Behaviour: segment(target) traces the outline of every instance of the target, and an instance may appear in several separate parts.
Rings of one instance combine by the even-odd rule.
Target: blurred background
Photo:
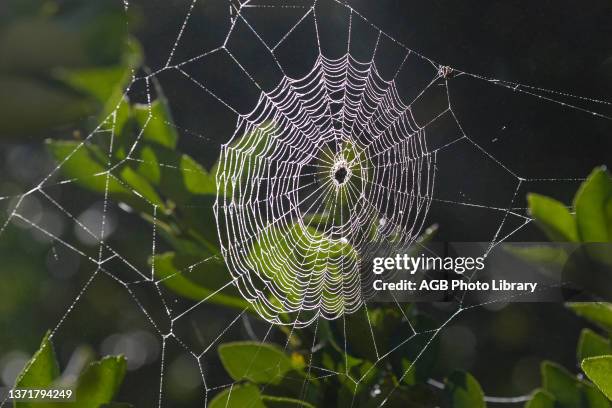
[[[94,99],[66,85],[62,76],[71,70],[125,65],[126,44],[142,48],[145,69],[136,74],[163,67],[192,2],[179,0],[130,1],[127,12],[121,0],[7,0],[0,5],[0,197],[0,224],[4,223],[21,194],[35,186],[56,167],[43,145],[44,138],[79,140],[91,132],[104,108]],[[376,1],[361,0],[348,2],[391,35],[433,60],[472,73],[604,100],[612,93],[612,3],[606,0],[576,1]],[[76,304],[55,338],[60,365],[76,372],[92,356],[123,353],[128,357],[128,372],[119,400],[150,407],[157,399],[160,376],[161,340],[129,293],[113,280],[102,277],[91,280],[93,265],[26,222],[15,220],[0,234],[0,385],[11,385],[47,330],[56,326],[76,299]],[[452,85],[454,107],[466,131],[521,176],[537,178],[582,178],[596,165],[610,164],[612,122],[471,78],[459,77]],[[540,385],[539,362],[547,358],[575,368],[575,348],[582,322],[560,304],[494,304],[461,316],[442,332],[434,373],[439,379],[456,367],[471,371],[489,395],[510,396],[525,394]],[[180,148],[208,168],[217,157],[219,145],[229,139],[236,121],[228,113],[210,114],[214,102],[181,76],[161,73],[158,79],[169,101],[181,140]],[[98,233],[104,204],[101,197],[75,187],[62,188],[59,202],[75,220],[38,196],[30,196],[21,203],[21,213],[55,235],[91,250],[97,243],[75,226],[76,220]],[[146,269],[151,249],[151,226],[113,202],[108,209],[104,234],[109,243],[139,268]],[[218,43],[229,24],[228,1],[196,2],[176,59],[194,56]],[[434,204],[428,221],[439,225],[439,241],[490,241],[492,225],[499,225],[499,218],[481,219],[482,212]],[[173,407],[200,407],[203,393],[199,369],[184,350],[171,350],[166,357],[165,394]],[[485,166],[476,168],[457,151],[451,165],[454,172],[464,178],[473,198],[480,194],[477,184],[502,186],[491,200],[509,203],[512,183]],[[579,182],[525,183],[513,207],[526,207],[524,197],[528,191],[544,192],[569,204]],[[204,306],[184,323],[206,333],[222,326],[231,313],[216,306]],[[213,356],[203,371],[218,384],[227,376]],[[527,227],[511,238],[520,241],[544,240],[535,228]],[[249,338],[250,326],[247,322],[226,336],[226,340]],[[434,316],[448,312],[450,305],[421,305]],[[129,92],[133,101],[145,100],[144,90],[137,86]],[[584,104],[580,105],[610,115],[610,106]],[[241,87],[225,77],[229,92],[240,96]],[[456,191],[440,191],[441,196],[462,200]],[[278,20],[289,19],[289,11],[278,9]],[[223,78],[224,72],[219,68],[210,74]],[[154,302],[154,294],[141,296]]]

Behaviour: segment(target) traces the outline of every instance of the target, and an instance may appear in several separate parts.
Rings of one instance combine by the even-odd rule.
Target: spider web
[[[347,54],[336,61],[320,56],[307,76],[298,80],[285,79],[272,92],[263,94],[257,107],[246,117],[241,117],[233,140],[223,148],[217,175],[219,190],[216,208],[222,251],[244,297],[253,303],[262,317],[274,323],[283,323],[278,314],[296,314],[291,325],[308,325],[320,317],[337,318],[356,311],[363,305],[363,292],[369,286],[359,273],[382,244],[410,245],[421,229],[432,192],[435,155],[427,151],[425,129],[427,125],[418,126],[410,109],[439,77],[435,69],[430,83],[408,106],[401,103],[394,84],[383,80],[372,62],[360,63]],[[256,256],[244,250],[256,243]],[[395,200],[382,199],[390,193]],[[447,103],[441,113],[449,110]]]
[[[192,14],[199,0],[189,5],[164,65],[140,77],[136,72],[125,94],[142,85],[149,109],[155,92],[152,84],[167,73],[179,75],[232,116],[235,124],[233,135],[222,144],[216,176],[217,196],[214,209],[222,255],[233,277],[210,295],[181,309],[172,305],[162,283],[174,277],[157,278],[155,263],[145,272],[106,242],[107,210],[114,204],[109,201],[109,185],[120,181],[110,160],[120,105],[84,139],[75,150],[37,185],[23,195],[1,198],[15,202],[0,234],[13,222],[25,223],[91,263],[95,269],[52,332],[52,338],[79,305],[93,282],[100,274],[122,286],[161,338],[162,347],[157,404],[164,407],[166,363],[171,346],[188,354],[200,372],[205,406],[220,391],[234,388],[237,383],[218,384],[205,368],[216,348],[247,317],[247,308],[228,317],[226,326],[207,329],[199,344],[193,344],[180,334],[187,320],[233,285],[267,323],[261,334],[251,333],[263,346],[273,338],[279,326],[289,327],[283,349],[287,351],[299,330],[314,330],[312,344],[307,345],[307,377],[302,380],[301,395],[306,395],[310,381],[331,376],[345,377],[353,383],[355,394],[374,367],[386,364],[392,355],[406,352],[406,345],[419,345],[398,383],[411,372],[437,336],[458,316],[485,304],[466,305],[460,300],[436,328],[418,329],[398,302],[404,336],[386,350],[380,347],[370,321],[367,289],[370,275],[362,271],[376,253],[392,253],[412,245],[426,227],[429,211],[434,208],[467,208],[494,221],[486,254],[534,221],[515,203],[527,183],[580,182],[579,178],[531,178],[519,175],[464,129],[453,101],[452,83],[460,76],[606,120],[612,119],[605,111],[611,102],[496,79],[444,66],[407,47],[350,5],[336,0],[292,1],[285,4],[232,0],[222,3],[228,9],[225,33],[220,43],[191,55],[183,47],[189,35]],[[102,177],[106,184],[100,228],[93,231],[48,192],[52,187],[70,185],[76,180],[55,181],[60,169],[78,151],[97,138],[109,141],[109,166],[99,174],[83,174],[83,178]],[[99,243],[96,257],[27,216],[27,200],[33,195],[55,207],[79,229]],[[450,188],[454,166],[444,164],[458,154],[481,165],[500,192],[492,201],[474,189],[466,196],[463,185]],[[350,316],[361,314],[367,323],[376,365],[358,377],[349,371]],[[314,365],[314,357],[321,348],[324,324],[329,320],[338,320],[346,370],[336,371]],[[150,255],[155,255],[159,237],[156,220],[158,206],[125,185],[153,210],[153,225]],[[204,74],[224,63],[229,85],[221,85]],[[278,15],[288,16],[281,34],[267,31],[266,22]],[[179,271],[186,276],[198,268],[219,261],[217,256],[208,256]],[[161,311],[141,301],[141,288],[159,299]],[[215,141],[184,128],[177,128],[182,133],[196,135],[202,144],[211,144]],[[488,402],[522,402],[526,397],[508,398],[487,397]],[[383,407],[399,385],[392,386],[378,404]],[[124,161],[139,161],[131,155],[140,141],[141,132]],[[124,7],[129,12],[133,4],[125,0]],[[159,164],[180,172],[171,163]],[[444,387],[440,383],[430,380],[431,386]]]

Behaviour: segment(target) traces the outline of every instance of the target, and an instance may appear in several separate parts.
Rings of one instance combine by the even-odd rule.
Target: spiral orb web
[[[382,251],[388,254],[413,242],[422,228],[434,188],[435,153],[427,150],[426,123],[417,123],[411,106],[427,92],[431,84],[408,103],[402,101],[393,80],[383,80],[373,62],[362,63],[347,54],[339,59],[329,59],[320,55],[309,73],[298,79],[284,77],[274,90],[261,94],[256,107],[248,114],[239,117],[236,129],[230,141],[222,147],[217,175],[217,199],[214,207],[223,256],[241,293],[265,319],[273,323],[306,326],[321,316],[330,320],[358,310],[367,298],[372,257]],[[434,71],[434,81],[440,75]]]

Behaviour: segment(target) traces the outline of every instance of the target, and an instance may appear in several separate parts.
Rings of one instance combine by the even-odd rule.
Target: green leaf
[[[612,354],[612,347],[609,339],[607,339],[601,336],[589,329],[583,329],[578,343],[577,354],[578,361],[582,361],[585,358]]]
[[[5,75],[0,76],[0,87],[5,95],[12,95],[0,101],[0,136],[22,136],[47,135],[50,129],[56,127],[74,127],[75,122],[84,122],[99,111],[102,103],[112,100],[114,106],[119,98],[106,98],[101,101],[81,87],[74,87],[85,78],[74,78],[75,86],[67,81],[59,82],[67,75],[118,69],[124,69],[129,81],[133,69],[140,65],[141,55],[137,40],[129,39],[125,25],[125,15],[121,5],[108,2],[80,2],[61,6],[52,11],[57,4],[34,1],[15,1],[8,5],[7,13],[3,13],[0,35],[0,69]],[[96,78],[89,78],[88,85],[97,87],[99,93],[104,89],[118,89],[117,96],[121,95],[127,82],[106,82],[103,74]],[[27,3],[35,6],[26,13],[10,11]],[[111,110],[105,110],[104,118]]]
[[[102,103],[106,103],[112,96],[116,96],[117,89],[122,91],[124,85],[129,79],[129,71],[123,66],[119,65],[108,67],[100,67],[67,71],[61,72],[58,76],[73,88],[93,96]],[[115,99],[115,104],[119,101]]]
[[[555,397],[561,406],[565,408],[574,408],[582,406],[582,394],[578,387],[579,383],[576,377],[559,365],[551,362],[543,362],[541,368],[543,383],[543,388]]]
[[[555,399],[553,395],[542,389],[537,389],[534,393],[531,400],[526,403],[525,408],[555,408]]]
[[[235,159],[240,160],[236,163],[241,163],[240,159],[244,160],[244,151],[248,152],[248,155],[252,157],[257,157],[262,155],[276,140],[271,136],[274,135],[276,126],[273,121],[267,121],[262,123],[256,128],[234,140],[230,144],[226,153],[228,156],[228,160]],[[216,174],[220,164],[218,160],[211,168],[211,174]],[[243,171],[240,177],[246,178],[247,173]]]
[[[98,193],[104,193],[106,186],[106,175],[102,174],[106,169],[98,161],[97,157],[103,154],[100,149],[96,146],[89,145],[85,142],[46,140],[47,148],[61,167],[61,172],[66,176],[74,179],[76,184]],[[108,190],[111,193],[118,193],[129,194],[129,190],[117,181],[111,178],[109,181]]]
[[[612,401],[612,355],[606,355],[608,356],[591,357],[583,360],[581,366],[583,370],[591,381]]]
[[[581,384],[584,394],[586,403],[585,402],[585,406],[589,408],[610,408],[611,404],[607,397],[594,385],[584,379]]]
[[[540,226],[552,241],[567,241],[574,242],[578,241],[578,236],[576,226],[576,222],[574,218],[567,208],[560,202],[551,198],[541,195],[532,193],[527,196],[530,213],[536,220]]]
[[[189,191],[194,194],[207,194],[216,195],[217,189],[214,175],[209,174],[202,166],[189,156],[183,154],[180,159],[180,169],[186,186]]]
[[[252,245],[248,254],[249,263],[260,267],[259,272],[264,280],[271,280],[284,289],[283,293],[287,295],[283,300],[274,297],[269,300],[280,304],[289,304],[296,306],[304,303],[302,286],[310,284],[311,278],[296,275],[282,276],[278,273],[278,268],[292,264],[310,264],[311,274],[318,276],[327,275],[327,281],[338,280],[342,277],[340,267],[342,259],[348,265],[350,259],[357,259],[357,253],[349,243],[342,243],[331,239],[324,234],[314,229],[296,223],[287,225],[272,225],[262,231]],[[321,306],[336,307],[341,300],[337,292],[330,291],[326,284],[321,292]],[[309,311],[302,311],[300,317],[306,321]]]
[[[338,372],[347,373],[347,376],[340,376],[340,381],[346,383],[354,385],[354,378],[362,379],[363,382],[366,383],[374,379],[378,374],[378,371],[375,365],[371,362],[365,359],[362,359],[346,354],[342,360],[339,366]]]
[[[265,404],[266,408],[316,408],[315,406],[305,401],[286,397],[271,396],[267,395],[263,395],[262,399]]]
[[[346,317],[347,339],[354,354],[358,356],[366,358],[372,361],[377,361],[376,348],[385,349],[391,345],[391,338],[395,331],[402,326],[402,316],[399,310],[390,308],[370,307],[371,308],[363,307],[357,312]],[[365,333],[369,334],[372,329],[372,335],[364,336]],[[372,338],[372,337],[376,338],[376,347]],[[398,352],[398,356],[403,354]]]
[[[119,176],[124,182],[128,184],[135,194],[143,198],[152,205],[155,205],[163,209],[165,205],[161,198],[147,180],[128,166],[123,166],[119,172]]]
[[[586,242],[612,242],[612,180],[605,167],[599,167],[594,170],[588,178],[582,185],[576,195],[574,202],[574,206],[576,210],[576,218],[578,231],[581,241]]]
[[[137,171],[141,175],[154,185],[158,187],[162,184],[162,173],[163,169],[160,165],[158,157],[158,153],[154,147],[143,144],[143,145],[139,152],[139,161]],[[175,189],[176,180],[173,178],[172,182],[169,186],[170,188]],[[161,189],[163,193],[172,198],[172,194],[168,194],[163,187]],[[176,173],[173,168],[169,168],[169,172],[172,176]],[[172,165],[168,163],[164,163],[166,168]]]
[[[102,159],[106,156],[99,146],[76,141],[63,141],[47,140],[47,148],[57,162],[63,175],[71,179],[78,185],[96,193],[103,194],[107,191],[112,198],[119,201],[123,201],[138,209],[147,209],[151,204],[164,208],[164,204],[159,196],[145,178],[141,176],[128,166],[119,167],[117,176],[108,177],[108,184],[106,172],[108,167],[101,164]],[[126,185],[121,183],[118,179],[122,180]]]
[[[112,119],[107,122],[112,129],[116,137],[115,145],[120,146],[114,148],[113,155],[117,158],[122,159],[126,157],[119,154],[119,152],[122,148],[120,143],[117,143],[119,140],[124,139],[124,135],[126,126],[132,115],[130,102],[126,96],[123,96],[120,102],[114,108],[113,115]]]
[[[192,158],[184,154],[180,154],[173,150],[155,145],[144,145],[140,150],[138,172],[159,188],[162,193],[177,203],[186,203],[195,195],[216,195],[216,186],[214,178],[198,163]]]
[[[452,408],[485,408],[484,394],[480,385],[475,378],[468,373],[459,371],[454,371],[446,380],[445,392]]]
[[[223,148],[220,156],[211,168],[209,173],[215,180],[218,185],[219,193],[229,198],[233,197],[235,189],[241,186],[243,190],[251,188],[256,180],[251,176],[258,172],[258,168],[263,165],[262,158],[264,153],[271,150],[277,142],[277,138],[273,137],[275,133],[275,125],[273,121],[266,121],[258,126],[258,127],[236,139],[232,140],[229,146]],[[223,163],[225,172],[220,173],[219,180],[215,179],[222,162]]]
[[[168,252],[154,257],[155,275],[167,287],[174,292],[184,297],[198,301],[205,299],[210,303],[241,309],[250,309],[250,304],[241,297],[235,287],[229,286],[223,290],[219,291],[231,279],[224,265],[217,260],[211,259],[207,261],[191,255],[180,255],[173,252]]]
[[[49,332],[44,336],[39,349],[32,358],[26,365],[16,381],[16,387],[21,388],[43,388],[51,385],[60,374],[53,346],[50,340],[50,334]],[[28,407],[30,404],[22,403],[15,405],[21,407]]]
[[[0,88],[5,96],[10,94],[11,98],[0,98],[0,134],[2,139],[11,136],[17,137],[26,136],[30,138],[34,135],[45,135],[53,128],[75,122],[96,112],[96,105],[94,101],[71,90],[55,86],[42,79],[31,77],[23,77],[18,75],[0,74]]]
[[[400,341],[404,344],[398,349],[397,355],[390,358],[396,374],[400,379],[403,375],[404,382],[409,385],[426,382],[431,376],[439,355],[438,351],[440,346],[439,338],[435,336],[435,330],[437,327],[437,322],[431,317],[422,313],[418,313],[409,317],[417,333],[411,341],[407,342],[402,342],[401,339],[405,338],[406,324],[398,325],[393,337],[396,340],[390,344]],[[409,367],[410,371],[406,371]]]
[[[597,302],[599,303],[591,302],[586,303],[568,303],[567,307],[574,311],[577,315],[582,317],[597,325],[610,332],[612,332],[612,303]]]
[[[106,357],[99,361],[91,363],[80,375],[77,381],[75,389],[75,403],[37,402],[18,402],[14,404],[15,408],[57,408],[61,406],[90,407],[99,407],[110,402],[116,394],[124,378],[126,369],[126,362],[123,356]],[[43,339],[41,346],[19,376],[16,382],[16,388],[33,388],[37,389],[55,387],[60,376],[60,371],[48,332]],[[126,408],[130,405],[113,404],[106,408]]]
[[[339,407],[358,406],[368,405],[364,402],[373,400],[370,392],[363,393],[359,393],[359,389],[364,390],[371,390],[376,384],[377,380],[381,378],[381,374],[377,367],[367,360],[357,358],[346,353],[335,370],[343,375],[337,376],[341,386],[338,392],[337,402]],[[360,379],[359,385],[355,385],[355,379]]]
[[[173,121],[167,105],[163,99],[157,99],[149,105],[143,104],[136,104],[133,108],[133,113],[136,120],[143,132],[142,139],[171,149],[175,149],[179,136],[174,126],[172,126]]]
[[[114,397],[117,393],[125,376],[127,364],[124,356],[108,356],[99,361],[94,362],[89,365],[80,376],[77,382],[76,393],[76,402],[78,406],[87,407],[98,407],[99,405],[111,402]]]
[[[402,381],[408,385],[412,386],[417,384],[418,381],[416,365],[407,359],[403,358],[401,361],[402,377]]]
[[[267,408],[264,404],[259,390],[257,386],[250,384],[244,385],[234,385],[231,387],[226,389],[213,398],[209,405],[209,408],[242,408],[246,407],[253,408]]]
[[[285,374],[294,369],[291,359],[278,347],[272,344],[252,342],[247,341],[245,342],[239,342],[227,343],[220,345],[218,350],[221,361],[226,370],[233,379],[237,381],[245,379],[256,383],[267,384],[276,384],[280,383]]]
[[[562,266],[566,264],[569,257],[565,247],[555,246],[559,244],[549,244],[522,246],[509,244],[503,245],[503,249],[508,252],[528,262],[544,266]]]
[[[115,110],[117,106],[124,98],[124,92],[127,85],[131,79],[134,70],[138,68],[142,61],[142,49],[136,40],[127,41],[122,39],[122,44],[127,44],[123,48],[120,64],[109,66],[97,66],[92,68],[66,69],[61,69],[57,71],[55,76],[71,87],[95,98],[102,107],[99,117],[105,118]],[[112,31],[106,30],[107,33]]]

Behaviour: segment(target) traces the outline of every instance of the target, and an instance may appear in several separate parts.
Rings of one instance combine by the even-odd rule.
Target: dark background
[[[348,2],[373,23],[414,50],[438,62],[471,73],[608,101],[612,87],[612,4],[608,1],[365,1]],[[610,163],[612,121],[520,93],[465,75],[449,79],[453,107],[467,135],[515,173],[523,178],[585,178],[595,165]],[[442,334],[442,348],[438,358],[438,380],[452,368],[470,369],[489,395],[512,396],[529,392],[539,384],[538,363],[548,358],[575,370],[574,351],[581,322],[558,304],[515,304],[476,309],[453,321]],[[55,327],[92,273],[92,266],[22,223],[14,223],[0,237],[0,375],[7,385],[36,348],[46,329]],[[134,361],[119,399],[150,407],[156,400],[159,381],[160,340],[126,291],[104,276],[95,279],[57,334],[56,343],[62,367],[82,355],[124,352]],[[107,38],[93,47],[93,55],[77,55],[68,43],[42,35],[36,25],[23,27],[14,35],[15,24],[34,19],[76,21],[75,14],[89,23],[72,25],[67,38],[83,38],[97,19],[123,13],[121,2],[99,2],[89,1],[14,1],[1,4],[1,82],[13,86],[26,77],[44,78],[47,72],[59,66],[88,66],[105,63],[102,52],[113,42]],[[2,110],[6,113],[15,101],[26,100],[23,117],[0,115],[0,197],[22,193],[37,183],[53,167],[42,146],[43,137],[72,137],[74,132],[88,133],[95,114],[90,110],[53,113],[48,121],[40,112],[55,112],[56,103],[43,104],[37,94],[28,94],[28,89],[4,87]],[[443,199],[522,211],[528,191],[546,193],[569,203],[579,181],[524,182],[512,202],[518,179],[467,144],[450,148],[439,159],[439,186],[434,196]],[[174,118],[181,131],[181,148],[207,166],[215,160],[220,144],[230,139],[236,117],[179,73],[169,70],[156,76],[172,106]],[[119,19],[115,25],[118,41],[123,41],[127,26],[143,45],[146,65],[153,71],[163,67],[189,7],[188,1],[130,1],[129,26]],[[440,224],[439,241],[491,241],[504,213],[500,211],[433,202],[428,222]],[[228,27],[228,1],[197,2],[173,63],[195,56],[218,45]],[[203,394],[198,370],[183,350],[168,351],[165,394],[173,406],[200,406]],[[224,60],[204,60],[185,68],[216,86],[244,113],[251,108],[259,92]],[[144,269],[152,238],[146,223],[112,205],[109,212],[115,226],[109,241]],[[56,215],[43,200],[33,199],[23,209],[62,236],[76,239],[72,220]],[[278,9],[253,17],[267,38],[277,38],[295,22],[296,10]],[[82,220],[88,210],[100,209],[100,198],[77,189],[65,188],[60,203]],[[234,312],[206,305],[187,322],[203,332],[212,332]],[[275,84],[272,64],[239,32],[234,48],[248,51],[244,58],[260,61],[262,83]],[[346,43],[346,16],[339,11],[327,23],[329,52],[339,54]],[[297,44],[286,57],[291,70],[309,69],[312,47],[298,45],[301,37],[312,40],[312,33],[305,31],[292,40]],[[612,106],[547,94],[555,99],[611,116]],[[226,377],[213,355],[205,368],[206,376],[221,384]],[[540,240],[544,237],[531,225],[511,237],[516,240]],[[367,49],[373,35],[367,27],[354,26],[355,33],[364,33],[363,42],[355,44],[357,53]],[[137,84],[129,95],[134,101],[144,100],[143,88]],[[245,327],[227,334],[226,341],[247,337]],[[449,305],[428,305],[433,314],[445,315]],[[13,199],[1,200],[3,223]],[[502,232],[509,233],[517,221],[511,216]],[[39,56],[48,55],[50,59],[38,66]]]

